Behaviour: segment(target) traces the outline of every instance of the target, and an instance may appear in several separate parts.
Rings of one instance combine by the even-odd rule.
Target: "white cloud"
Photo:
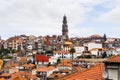
[[[120,12],[120,0],[110,0],[104,4],[104,8],[105,7],[109,8],[109,10],[105,12],[99,16],[98,16],[97,20],[103,22],[107,23],[120,24],[119,21],[120,23],[120,14],[119,16]]]
[[[110,11],[105,13],[98,18],[99,21],[105,22],[109,23],[120,24],[120,7],[117,7],[115,8]]]
[[[76,33],[75,26],[85,21],[86,21],[87,17],[86,15],[89,15],[89,11],[90,13],[93,9],[93,6],[96,5],[102,4],[110,0],[76,0],[78,1],[72,0],[33,0],[0,0],[0,33],[2,36],[6,36],[11,35],[11,36],[19,34],[27,34],[40,35],[55,34],[59,35],[61,34],[62,18],[64,14],[66,14],[68,18],[68,24],[71,30],[71,31],[73,30],[75,31],[71,32],[71,33],[75,32],[74,33],[79,35],[79,31],[78,33]],[[81,31],[82,33],[82,29],[80,29]]]
[[[84,37],[82,36],[87,37],[94,34],[98,34],[97,30],[95,28],[87,27],[88,28],[84,27],[79,27],[81,28],[72,28],[70,29],[70,33],[71,37]]]

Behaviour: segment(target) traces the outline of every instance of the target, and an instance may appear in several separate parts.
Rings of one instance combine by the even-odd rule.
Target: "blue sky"
[[[61,35],[62,21],[64,14],[66,14],[68,22],[69,30],[69,36],[72,37],[85,37],[89,36],[93,34],[98,34],[102,36],[104,33],[109,37],[115,37],[119,38],[120,36],[120,0],[33,0],[0,0],[0,34],[3,39],[7,39],[9,37],[16,35],[20,35],[22,34],[39,36],[41,35],[45,36],[46,35],[52,35],[56,34],[57,35]]]

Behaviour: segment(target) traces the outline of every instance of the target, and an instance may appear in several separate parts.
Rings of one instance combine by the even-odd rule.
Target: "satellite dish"
[[[102,77],[106,79],[108,77],[108,73],[106,71],[102,73],[104,74],[101,76],[104,76]]]

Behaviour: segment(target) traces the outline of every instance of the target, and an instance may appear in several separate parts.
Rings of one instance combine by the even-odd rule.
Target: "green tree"
[[[42,60],[42,65],[44,65],[44,60]]]
[[[114,56],[113,54],[110,54],[109,57]]]
[[[12,49],[11,52],[13,53],[18,52],[14,49]]]
[[[106,35],[105,33],[103,36],[103,40],[106,41],[107,40]]]
[[[49,55],[53,55],[53,51],[49,50],[44,52],[46,53],[44,54]]]
[[[72,56],[72,61],[73,59],[73,54],[76,52],[74,48],[71,48],[69,52],[70,52]]]
[[[105,51],[102,55],[102,58],[106,58],[107,57],[107,53]]]
[[[50,54],[48,53],[53,53],[53,51],[49,50],[44,52],[47,54],[47,53]]]
[[[57,59],[57,64],[59,64],[61,59]]]
[[[13,57],[11,56],[4,56],[3,59],[11,59]]]
[[[51,62],[50,61],[47,65],[48,67],[51,66]]]
[[[3,55],[8,55],[6,54],[10,53],[10,50],[6,49],[2,49],[1,48],[0,53],[3,53]]]
[[[84,58],[92,58],[92,56],[90,55],[85,55]]]
[[[44,52],[39,53],[42,54],[44,54]]]

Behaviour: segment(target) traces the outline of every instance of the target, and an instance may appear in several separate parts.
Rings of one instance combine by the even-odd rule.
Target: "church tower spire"
[[[67,19],[66,15],[64,15],[63,20],[62,29],[62,33],[63,39],[67,39],[68,37],[68,30]]]

